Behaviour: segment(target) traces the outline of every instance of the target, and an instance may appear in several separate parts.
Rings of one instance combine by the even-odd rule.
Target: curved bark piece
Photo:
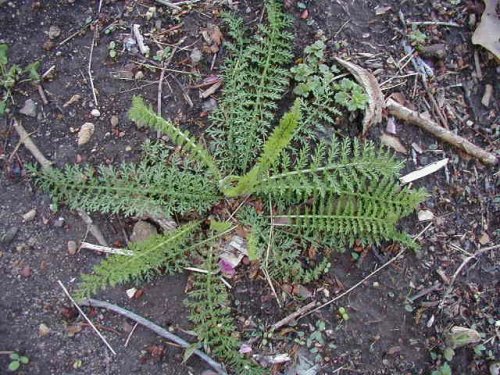
[[[364,89],[368,97],[368,106],[366,109],[363,121],[363,134],[366,134],[370,127],[382,121],[382,111],[384,107],[384,97],[377,80],[373,74],[357,65],[339,58],[335,58],[335,60],[349,71],[354,76],[356,80]]]

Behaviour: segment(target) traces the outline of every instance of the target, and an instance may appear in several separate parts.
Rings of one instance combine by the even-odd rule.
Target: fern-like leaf
[[[345,138],[341,143],[334,138],[330,143],[320,142],[314,153],[307,145],[301,149],[294,163],[287,155],[282,156],[280,165],[274,168],[268,177],[260,179],[255,189],[256,193],[265,197],[271,194],[274,199],[288,203],[307,200],[310,196],[319,196],[323,197],[328,193],[337,193],[354,192],[358,190],[364,190],[369,183],[377,184],[378,179],[383,178],[394,179],[398,174],[402,166],[401,162],[397,161],[388,150],[377,150],[371,142],[361,145],[358,140],[351,141]]]
[[[115,285],[143,278],[147,278],[158,272],[161,267],[167,273],[174,273],[181,272],[183,268],[190,265],[190,261],[189,254],[186,254],[186,248],[195,231],[199,226],[199,222],[192,222],[165,234],[154,236],[144,241],[131,244],[129,248],[133,254],[132,256],[117,255],[113,255],[104,260],[94,268],[94,273],[81,276],[83,281],[79,289],[76,294],[79,298],[86,298],[109,286],[113,287]]]
[[[133,98],[131,109],[129,111],[129,118],[133,121],[141,125],[147,125],[169,136],[174,143],[186,149],[194,159],[202,163],[213,173],[215,177],[220,178],[220,172],[214,160],[205,148],[195,142],[191,135],[186,131],[181,130],[171,122],[164,119],[160,116],[156,114],[152,108],[146,104],[142,98],[137,96]]]
[[[223,193],[230,197],[235,197],[251,193],[262,177],[276,161],[284,148],[289,144],[294,135],[300,120],[301,115],[300,108],[300,100],[297,100],[291,110],[284,115],[270,137],[264,145],[262,153],[254,167],[249,172],[239,179],[237,184],[234,188],[226,189]]]
[[[361,240],[363,244],[379,244],[383,241],[392,240],[402,243],[415,249],[416,245],[410,237],[398,231],[396,226],[399,219],[409,214],[427,195],[422,191],[413,192],[408,189],[399,190],[396,182],[384,180],[377,184],[366,185],[365,189],[340,194],[328,193],[315,199],[312,205],[304,208],[295,207],[283,215],[274,216],[282,226],[292,227],[300,233],[320,241],[324,238],[333,238],[340,246],[350,246],[357,240]]]
[[[116,213],[122,213],[126,215],[142,215],[146,214],[168,216],[175,213],[182,214],[192,211],[203,212],[210,208],[219,198],[215,184],[207,178],[186,170],[181,170],[174,165],[168,166],[161,163],[150,164],[145,160],[137,165],[131,164],[124,164],[117,168],[106,166],[99,167],[97,172],[91,167],[82,167],[71,165],[66,166],[63,170],[52,168],[39,171],[30,169],[37,185],[50,194],[56,202],[65,202],[73,209],[82,209],[89,212]]]
[[[234,335],[237,331],[231,313],[229,298],[226,288],[217,275],[218,269],[213,251],[209,249],[202,267],[208,273],[204,274],[198,273],[194,274],[193,288],[186,303],[190,311],[190,319],[195,325],[195,331],[200,342],[208,352],[212,352],[238,374],[258,375],[264,374],[264,370],[260,368],[242,356],[238,351],[240,345],[238,337]]]
[[[275,101],[280,100],[288,84],[290,73],[285,67],[291,60],[292,35],[285,31],[290,25],[290,19],[284,14],[281,4],[275,0],[266,0],[265,5],[267,17],[267,25],[260,25],[255,37],[248,43],[239,43],[238,53],[224,66],[224,95],[220,100],[218,108],[211,117],[212,126],[208,131],[212,138],[212,144],[215,154],[226,168],[226,173],[241,174],[247,172],[262,146],[263,141],[270,130],[277,106]]]

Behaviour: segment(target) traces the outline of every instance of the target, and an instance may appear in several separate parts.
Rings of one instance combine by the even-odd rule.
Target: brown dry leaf
[[[405,147],[397,137],[387,134],[386,135],[385,133],[380,136],[380,140],[383,145],[390,147],[396,151],[400,153],[407,154],[407,150]]]
[[[382,120],[382,111],[385,106],[384,97],[377,80],[373,74],[355,64],[343,60],[339,58],[335,58],[335,60],[349,71],[353,75],[356,80],[364,89],[368,97],[368,106],[366,109],[363,121],[363,135],[367,132],[370,127],[381,122]]]
[[[205,41],[208,45],[208,48],[203,48],[207,52],[216,53],[218,52],[223,39],[223,35],[218,26],[217,25],[209,24],[208,27],[201,32],[203,37]]]
[[[500,42],[499,38],[500,34],[500,19],[497,14],[496,10],[500,3],[500,0],[484,0],[485,5],[485,9],[482,15],[481,20],[472,37],[473,44],[481,45],[495,55],[495,56],[500,61]]]
[[[489,243],[490,242],[490,238],[488,234],[485,232],[483,232],[479,238],[479,242],[481,245],[485,245]]]
[[[217,25],[209,25],[208,29],[207,30],[212,41],[212,42],[218,46],[220,46],[222,42],[223,38],[223,35]]]
[[[66,331],[69,337],[73,337],[74,336],[78,333],[82,331],[83,328],[81,324],[79,323],[71,325],[67,327],[66,326]]]

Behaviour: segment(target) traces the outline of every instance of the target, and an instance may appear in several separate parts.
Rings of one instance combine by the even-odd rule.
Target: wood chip
[[[430,164],[419,170],[410,173],[400,178],[400,181],[403,185],[414,181],[436,172],[437,171],[447,165],[449,160],[450,159],[446,158],[439,161]]]

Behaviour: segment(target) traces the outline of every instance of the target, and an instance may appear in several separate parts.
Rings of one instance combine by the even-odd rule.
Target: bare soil
[[[73,309],[56,282],[60,279],[70,290],[77,284],[79,275],[90,270],[103,256],[86,250],[68,255],[67,241],[94,241],[79,215],[62,207],[54,213],[49,197],[37,190],[25,175],[25,164],[36,162],[24,147],[17,147],[19,139],[11,124],[13,116],[22,123],[42,152],[59,167],[68,163],[114,164],[139,158],[142,141],[157,137],[153,131],[138,128],[125,116],[133,95],[139,94],[157,105],[159,70],[150,70],[139,64],[144,60],[138,52],[122,50],[122,41],[128,37],[132,23],[139,23],[149,45],[157,49],[149,34],[155,25],[163,29],[166,44],[186,39],[170,64],[162,90],[163,116],[181,121],[192,132],[201,135],[206,124],[205,100],[199,98],[199,89],[189,87],[219,70],[225,51],[215,55],[205,52],[198,67],[191,67],[190,52],[196,47],[203,51],[202,30],[210,24],[220,24],[219,13],[228,7],[220,2],[200,2],[187,7],[179,14],[152,1],[104,1],[99,16],[96,1],[0,1],[0,42],[9,44],[11,62],[24,66],[39,59],[42,73],[54,65],[54,75],[42,82],[50,104],[44,106],[35,86],[25,82],[16,87],[10,115],[0,119],[0,234],[15,233],[13,238],[0,241],[0,351],[14,351],[28,356],[31,362],[19,371],[28,374],[201,374],[208,366],[193,357],[182,364],[183,351],[139,326],[124,346],[133,324],[106,310],[85,309],[118,354],[112,356],[90,327],[79,325],[84,321]],[[326,344],[319,349],[318,374],[428,374],[441,366],[445,331],[456,325],[480,331],[485,350],[475,352],[472,344],[456,350],[450,365],[454,374],[489,374],[488,365],[499,360],[498,339],[499,274],[498,251],[488,252],[469,263],[457,277],[447,301],[440,305],[452,277],[467,253],[498,243],[499,217],[498,173],[408,124],[396,123],[397,136],[410,152],[398,156],[407,161],[407,172],[447,156],[451,160],[446,168],[414,184],[428,188],[430,198],[421,206],[435,214],[430,227],[413,216],[401,225],[410,234],[420,234],[421,251],[406,255],[339,301],[298,322],[294,327],[277,332],[269,344],[255,349],[269,354],[290,353],[292,363],[268,369],[270,374],[291,373],[299,354],[313,360],[316,356],[293,341],[299,331],[309,336],[318,320],[326,323]],[[418,27],[428,35],[424,45],[443,43],[447,52],[443,59],[426,59],[436,72],[429,85],[453,130],[490,151],[497,151],[499,126],[498,66],[485,50],[471,44],[472,18],[480,19],[482,1],[380,1],[314,0],[302,2],[284,0],[289,13],[293,14],[296,58],[320,33],[327,37],[330,55],[348,58],[375,73],[386,95],[398,93],[419,111],[427,111],[436,118],[427,93],[410,63],[399,71],[396,63],[406,55],[400,43],[413,30],[402,25],[400,10],[407,21],[442,21],[458,23],[459,27],[429,26]],[[332,256],[333,270],[316,284],[303,286],[312,294],[303,298],[287,294],[287,285],[282,285],[287,304],[280,310],[265,280],[242,265],[233,287],[233,304],[235,316],[249,337],[314,299],[326,301],[349,288],[397,253],[397,246],[385,247],[356,250],[360,257],[356,262],[350,251]],[[187,275],[160,278],[141,286],[142,297],[129,299],[124,291],[134,285],[115,287],[98,296],[146,317],[192,342],[196,339],[185,332],[191,328],[183,302]],[[110,244],[123,244],[137,218],[91,215]],[[92,118],[93,101],[88,73],[90,48],[94,34],[93,27],[84,26],[88,20],[98,20],[99,29],[92,59],[92,76],[96,87],[100,117]],[[258,23],[262,13],[262,1],[242,1],[235,6],[251,27]],[[87,145],[77,146],[76,133],[84,122],[94,122],[97,130]],[[36,118],[18,113],[28,97],[37,103]],[[492,84],[495,92],[488,109],[480,103],[486,84]],[[367,136],[378,142],[387,118]],[[48,27],[59,26],[61,34],[49,44]],[[108,45],[115,40],[119,57],[109,58]],[[7,373],[8,355],[0,355],[0,373]],[[156,6],[158,14],[149,20],[144,16],[150,6]],[[35,208],[35,219],[25,222],[22,215]],[[349,320],[341,320],[338,311],[341,306],[348,310]],[[347,130],[359,135],[359,118]],[[73,95],[82,96],[75,104],[63,106]],[[119,117],[119,124],[113,127],[110,121],[112,115]],[[41,323],[49,328],[48,334],[40,334]],[[79,33],[60,46],[61,41],[81,29]],[[108,34],[103,31],[115,24],[115,29]]]

